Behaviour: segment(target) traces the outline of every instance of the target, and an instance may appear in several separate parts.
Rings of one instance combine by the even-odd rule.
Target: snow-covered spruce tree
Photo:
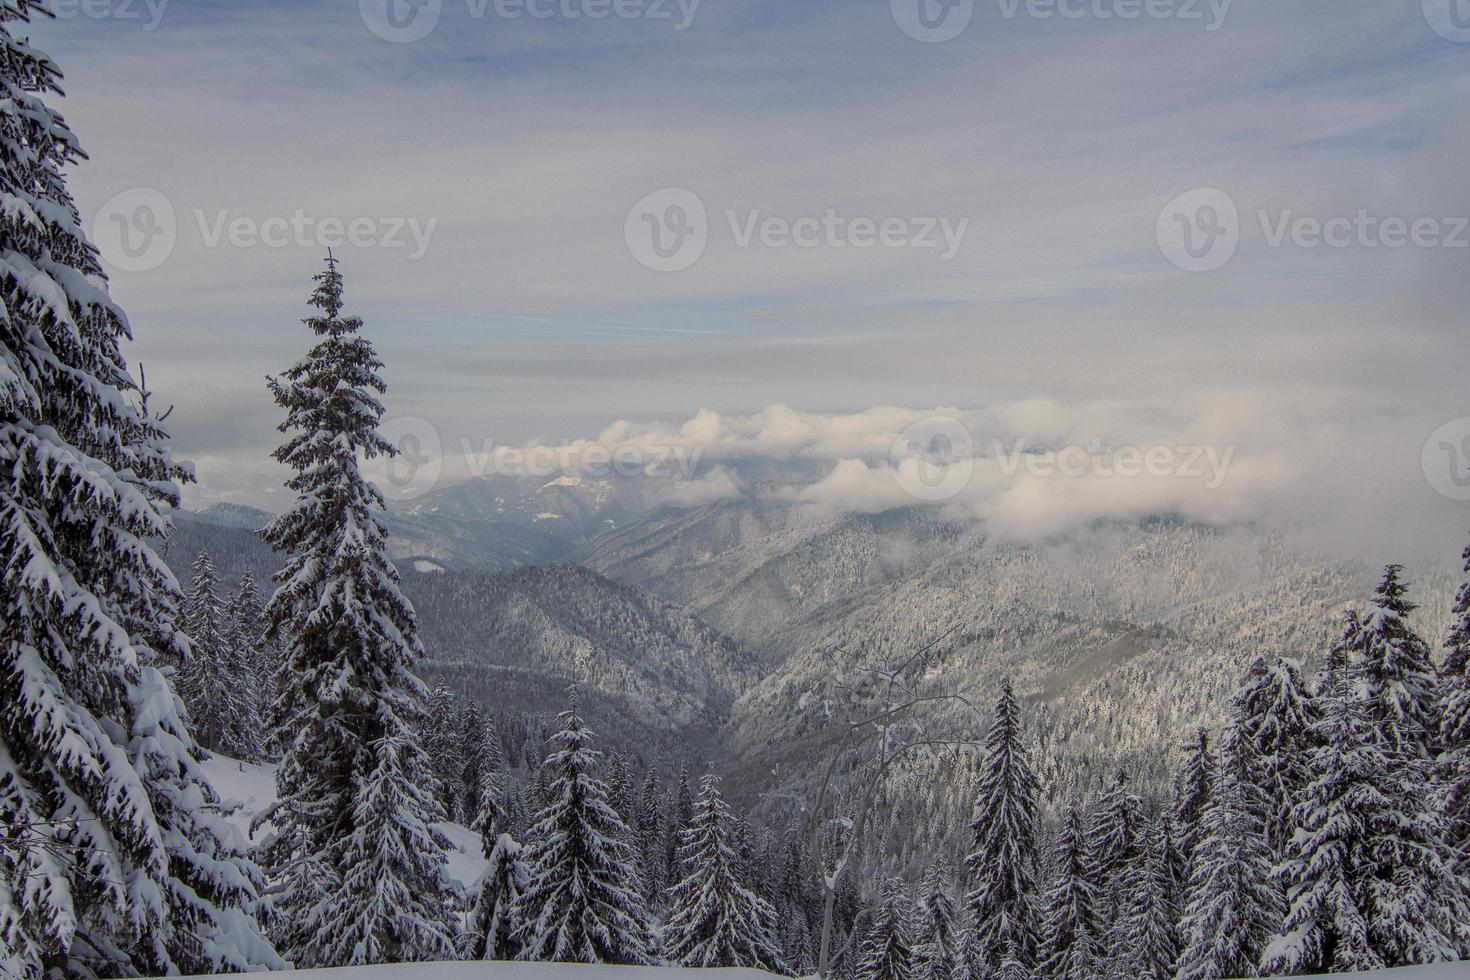
[[[1470,580],[1459,588],[1453,612],[1455,619],[1446,641],[1446,652],[1441,668],[1441,697],[1438,735],[1442,752],[1439,762],[1445,785],[1446,840],[1452,848],[1457,869],[1462,877],[1470,877]],[[1470,546],[1464,551],[1464,567],[1470,576]],[[1470,950],[1463,950],[1461,954],[1470,959]]]
[[[1176,972],[1177,980],[1219,980],[1253,976],[1264,948],[1283,918],[1280,889],[1272,879],[1273,860],[1265,838],[1268,802],[1259,782],[1259,764],[1253,744],[1237,724],[1232,724],[1227,730],[1221,749],[1214,791],[1205,815],[1189,883],[1187,908],[1180,927],[1182,948]]]
[[[667,858],[664,844],[665,828],[663,813],[663,796],[658,768],[650,765],[642,785],[637,814],[637,830],[635,842],[641,861],[642,884],[647,902],[652,905],[658,902],[667,884]]]
[[[734,820],[720,793],[718,777],[708,773],[701,782],[701,794],[691,816],[689,827],[682,833],[677,866],[686,869],[685,876],[670,888],[669,919],[664,931],[664,956],[672,965],[697,968],[748,967],[782,974],[784,967],[775,932],[775,912],[769,904],[740,882],[737,865],[738,857],[730,841]]]
[[[1173,977],[1179,949],[1178,936],[1179,909],[1176,900],[1180,885],[1175,879],[1177,861],[1171,838],[1171,822],[1166,815],[1156,820],[1145,834],[1142,853],[1129,877],[1127,900],[1118,934],[1121,940],[1112,949],[1112,961],[1117,967],[1117,975],[1146,980],[1168,980]]]
[[[814,940],[807,920],[804,916],[796,915],[777,920],[785,922],[782,928],[782,957],[788,968],[794,975],[802,977],[810,976],[815,967],[816,955]]]
[[[208,553],[201,553],[193,565],[194,579],[183,608],[185,630],[191,641],[191,650],[179,673],[179,692],[190,713],[192,728],[203,748],[238,759],[253,760],[260,756],[258,683],[252,660],[255,651],[240,644],[233,616],[233,601],[227,605],[219,594],[217,571]]]
[[[474,753],[478,760],[478,785],[474,791],[478,809],[470,822],[470,827],[480,833],[484,852],[488,854],[493,850],[501,836],[512,830],[512,802],[508,797],[504,758],[501,741],[493,721],[485,721],[481,727],[479,749]]]
[[[1012,946],[1007,948],[998,968],[994,975],[997,980],[1032,980],[1032,974],[1029,969],[1022,961],[1018,950]]]
[[[437,785],[436,796],[444,813],[451,818],[459,814],[461,776],[463,768],[462,746],[459,737],[458,713],[453,692],[443,684],[437,684],[428,699],[421,740]]]
[[[737,872],[739,880],[749,889],[763,896],[769,895],[771,891],[767,877],[768,867],[758,860],[756,849],[757,845],[755,832],[747,817],[742,815],[735,820],[731,836],[731,847],[735,854]]]
[[[1309,756],[1310,782],[1292,812],[1296,831],[1277,874],[1287,888],[1288,913],[1282,931],[1264,950],[1260,971],[1266,975],[1302,975],[1375,970],[1385,965],[1369,939],[1366,884],[1370,869],[1367,830],[1383,799],[1378,787],[1386,771],[1386,762],[1368,734],[1358,701],[1352,697],[1345,672],[1339,669],[1318,695],[1321,714],[1313,733],[1319,745]]]
[[[460,770],[457,781],[457,796],[461,807],[454,816],[467,825],[479,815],[479,796],[481,757],[479,753],[480,741],[483,737],[484,721],[479,704],[475,699],[467,697],[460,712],[459,728],[457,735]]]
[[[352,965],[449,959],[454,954],[446,912],[451,889],[444,866],[446,839],[423,818],[434,810],[430,792],[408,774],[424,770],[415,762],[421,750],[403,734],[381,736],[371,747],[377,763],[355,796],[354,831],[342,848],[341,890],[323,903],[323,921],[333,925],[320,931],[324,961]]]
[[[953,980],[959,973],[963,944],[957,925],[956,909],[947,889],[943,866],[936,861],[927,870],[922,882],[915,923],[915,980]]]
[[[1295,829],[1291,813],[1310,780],[1309,764],[1313,741],[1312,731],[1318,719],[1316,707],[1297,663],[1280,657],[1269,660],[1259,656],[1252,663],[1241,687],[1232,699],[1233,716],[1244,734],[1254,745],[1269,805],[1266,834],[1274,861],[1281,861]]]
[[[1380,797],[1366,824],[1369,865],[1365,897],[1370,943],[1388,967],[1452,960],[1470,931],[1470,907],[1466,881],[1454,872],[1454,856],[1445,838],[1446,822],[1433,752],[1437,738],[1437,682],[1427,644],[1408,626],[1407,617],[1415,607],[1407,600],[1399,566],[1390,566],[1355,639],[1348,647],[1351,658],[1347,667],[1348,693],[1357,700],[1365,723],[1365,745],[1380,754],[1385,770],[1372,782]]]
[[[1402,566],[1389,565],[1375,595],[1374,604],[1363,622],[1355,652],[1354,671],[1359,682],[1368,685],[1361,695],[1367,700],[1368,716],[1387,748],[1401,756],[1399,761],[1430,760],[1437,737],[1438,681],[1429,644],[1409,626],[1408,617],[1416,608],[1407,598],[1407,587],[1402,580]]]
[[[264,735],[265,706],[269,703],[269,678],[275,664],[263,641],[264,630],[263,607],[252,575],[247,568],[243,573],[236,592],[226,611],[225,643],[232,652],[232,666],[239,678],[235,699],[239,713],[227,720],[229,741],[236,746],[237,757],[250,761],[259,761],[267,756],[267,741]]]
[[[546,760],[545,768],[551,777],[548,805],[537,816],[525,855],[530,880],[514,909],[520,927],[515,937],[522,947],[518,958],[529,961],[644,965],[650,963],[653,941],[628,830],[607,802],[607,787],[593,774],[600,754],[589,747],[594,734],[583,725],[574,690],[568,711],[562,714],[563,728],[553,739],[559,747]]]
[[[489,851],[487,867],[477,889],[476,902],[469,919],[467,931],[471,940],[465,952],[469,960],[513,961],[520,954],[521,946],[517,936],[520,924],[516,917],[516,905],[528,881],[528,872],[523,857],[523,848],[507,834],[500,834]]]
[[[1002,955],[1012,946],[1024,965],[1033,965],[1039,928],[1036,915],[1036,839],[1038,812],[1039,782],[1027,759],[1019,709],[1008,680],[1003,686],[984,748],[975,815],[971,825],[972,848],[966,862],[970,885],[967,903],[974,929],[967,955],[972,975],[982,976],[998,967]]]
[[[1183,857],[1187,868],[1192,865],[1192,859],[1200,838],[1203,818],[1208,807],[1215,778],[1216,761],[1210,743],[1210,735],[1208,729],[1200,728],[1188,745],[1183,763],[1175,779],[1173,816],[1178,848]]]
[[[320,340],[306,358],[268,386],[287,417],[279,428],[289,436],[274,457],[295,472],[286,485],[298,495],[294,506],[271,523],[262,536],[287,558],[267,607],[268,628],[284,647],[271,723],[283,746],[277,777],[278,802],[269,815],[278,833],[268,853],[283,921],[286,952],[299,968],[442,958],[451,952],[444,856],[448,843],[431,825],[443,815],[424,789],[433,779],[416,737],[425,690],[411,668],[423,656],[414,610],[399,588],[398,574],[388,557],[381,492],[361,475],[359,460],[396,452],[376,429],[384,410],[377,396],[385,391],[373,345],[360,335],[361,319],[342,316],[342,275],[330,257],[310,302],[320,312],[304,321]]]
[[[225,609],[218,593],[218,578],[214,564],[207,552],[202,552],[192,565],[193,577],[183,608],[183,627],[190,640],[190,652],[184,660],[178,676],[178,691],[189,712],[192,728],[201,746],[209,751],[227,753],[224,732],[227,721],[235,706],[233,702],[238,689],[230,667],[231,652],[227,649]]]
[[[630,826],[636,825],[636,801],[633,780],[626,753],[618,752],[611,755],[609,760],[607,781],[609,788],[609,803]]]
[[[235,647],[225,603],[219,596],[219,578],[208,552],[202,552],[194,562],[194,581],[184,605],[184,631],[190,639],[190,652],[179,672],[179,693],[188,709],[195,736],[204,748],[236,758],[256,758],[257,742],[253,732],[259,722],[254,716],[253,679],[248,661]]]
[[[1099,901],[1090,876],[1092,859],[1087,850],[1087,837],[1081,812],[1073,808],[1068,816],[1056,845],[1053,879],[1046,897],[1046,907],[1038,953],[1038,974],[1056,980],[1092,980],[1098,953],[1098,940],[1104,928],[1098,914]]]
[[[1116,772],[1112,783],[1094,805],[1088,832],[1088,853],[1092,861],[1089,875],[1097,891],[1100,915],[1104,923],[1115,924],[1121,921],[1129,879],[1141,854],[1142,802],[1130,789],[1130,780],[1126,771],[1120,767]],[[1097,934],[1100,946],[1107,946],[1106,934]]]
[[[252,921],[261,877],[242,853],[243,841],[213,809],[218,800],[195,762],[196,747],[162,667],[183,661],[187,651],[178,620],[179,586],[151,545],[170,530],[162,511],[177,505],[186,470],[171,460],[168,442],[121,353],[131,329],[110,298],[95,248],[86,240],[62,171],[83,158],[78,141],[45,99],[60,94],[60,71],[49,58],[12,33],[12,27],[49,10],[36,0],[0,0],[0,305],[0,750],[0,973],[9,977],[146,975],[247,969],[281,964]]]
[[[531,780],[529,802],[536,811],[543,809],[550,801],[549,778],[545,765],[536,765]]]
[[[694,801],[689,770],[687,763],[681,765],[679,775],[669,803],[669,813],[665,838],[665,860],[670,886],[684,875],[687,869],[680,866],[678,856],[684,831],[688,828],[693,817]]]
[[[914,955],[909,926],[911,915],[910,903],[902,882],[891,878],[884,886],[882,902],[872,917],[870,925],[861,941],[854,980],[912,980],[914,973]]]

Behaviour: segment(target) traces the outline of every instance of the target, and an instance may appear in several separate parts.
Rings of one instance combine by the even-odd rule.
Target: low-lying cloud
[[[931,503],[956,517],[983,521],[999,537],[1024,540],[1059,535],[1090,523],[1168,516],[1217,525],[1249,521],[1308,533],[1324,545],[1356,553],[1446,557],[1457,551],[1462,515],[1427,482],[1418,464],[1425,437],[1443,420],[1377,408],[1345,414],[1333,393],[1280,396],[1220,390],[1170,406],[1095,401],[1070,405],[1047,399],[1016,400],[980,408],[883,406],[853,413],[809,412],[778,404],[747,414],[703,410],[681,420],[612,422],[595,437],[505,446],[444,435],[440,483],[501,474],[506,459],[528,468],[515,475],[579,472],[596,476],[652,476],[657,487],[648,499],[695,507],[738,495],[760,482],[820,520]]]

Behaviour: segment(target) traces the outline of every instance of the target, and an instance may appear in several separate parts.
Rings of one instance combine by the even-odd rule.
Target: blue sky
[[[1349,456],[1359,469],[1363,509],[1411,505],[1424,522],[1461,520],[1416,474],[1422,439],[1443,421],[1465,415],[1467,250],[1439,244],[1398,248],[1270,244],[1271,223],[1299,217],[1451,218],[1470,213],[1470,47],[1435,33],[1436,0],[1155,3],[1167,16],[1107,17],[1143,7],[1141,0],[1061,0],[1071,16],[1043,16],[1053,5],[977,0],[967,28],[946,43],[921,43],[899,28],[904,0],[701,0],[687,24],[675,0],[670,17],[567,18],[598,0],[557,0],[549,18],[506,17],[474,0],[444,0],[426,37],[398,44],[374,34],[374,0],[298,3],[96,0],[92,12],[34,26],[33,37],[66,71],[65,113],[92,156],[72,181],[85,215],[140,187],[162,193],[176,213],[176,236],[166,260],[143,271],[113,271],[113,288],[138,330],[132,356],[177,409],[179,447],[200,465],[195,499],[259,500],[279,479],[264,462],[276,415],[258,380],[296,358],[306,342],[298,321],[321,252],[314,238],[276,247],[208,240],[212,223],[293,215],[434,226],[421,257],[379,245],[340,248],[350,297],[389,364],[390,409],[477,440],[594,435],[610,419],[684,418],[703,408],[738,414],[781,402],[809,412],[852,413],[877,405],[978,407],[1045,398],[1084,418],[1094,405],[1123,403],[1198,420],[1208,404],[1249,406],[1209,424],[1227,439],[1298,460],[1290,501],[1335,482]],[[790,222],[831,212],[848,219],[967,222],[961,247],[946,261],[933,248],[740,245],[737,228],[753,216]],[[665,187],[693,190],[709,213],[707,247],[692,268],[662,273],[639,264],[624,233],[630,207]],[[1194,188],[1220,188],[1239,209],[1240,246],[1222,269],[1186,273],[1168,260],[1158,238],[1160,210]],[[398,9],[409,24],[425,0]]]

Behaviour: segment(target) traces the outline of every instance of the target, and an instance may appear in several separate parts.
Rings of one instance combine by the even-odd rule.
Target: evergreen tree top
[[[322,311],[322,315],[309,317],[303,321],[317,333],[337,336],[355,332],[361,328],[363,322],[357,317],[342,318],[344,279],[329,249],[325,270],[313,277],[317,284],[308,303]]]
[[[217,579],[217,573],[213,562],[207,551],[201,551],[194,561],[192,568],[197,582],[212,587]]]
[[[1375,592],[1375,608],[1403,617],[1413,612],[1418,607],[1407,599],[1408,586],[1402,581],[1404,566],[1400,564],[1391,564],[1386,566],[1383,579]]]

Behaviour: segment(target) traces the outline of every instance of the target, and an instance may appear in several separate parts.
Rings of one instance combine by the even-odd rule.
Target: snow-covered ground
[[[244,763],[217,754],[204,763],[203,768],[225,805],[239,804],[230,821],[247,835],[252,817],[275,801],[275,766]],[[453,845],[447,862],[450,875],[464,887],[468,888],[476,884],[484,872],[486,861],[478,834],[458,824],[446,823],[437,825]],[[264,831],[256,834],[252,841],[258,843],[263,835]],[[529,977],[525,980],[541,980]]]

